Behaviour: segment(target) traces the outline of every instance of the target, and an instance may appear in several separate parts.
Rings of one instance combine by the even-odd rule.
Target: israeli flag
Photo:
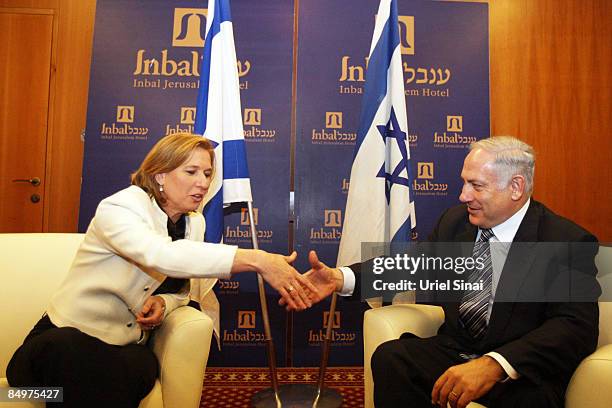
[[[407,133],[407,123],[398,20],[396,0],[381,0],[378,11],[369,57],[360,121],[354,155],[342,234],[338,257],[338,265],[348,265],[362,261],[361,242],[378,242],[411,241],[411,231],[416,225],[415,209],[410,193],[409,161],[410,157]]]
[[[215,171],[209,192],[210,199],[204,206],[204,214],[206,222],[205,242],[221,242],[223,231],[223,206],[236,202],[252,202],[252,198],[243,131],[237,65],[229,0],[209,0],[203,60],[197,104],[195,126],[195,133],[201,134],[212,142],[215,147]]]

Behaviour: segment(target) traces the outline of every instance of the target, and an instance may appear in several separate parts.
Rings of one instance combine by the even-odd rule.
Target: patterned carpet
[[[254,393],[260,390],[271,387],[268,368],[233,368],[207,367],[206,372],[200,408],[251,408],[250,400]],[[363,382],[363,367],[332,367],[327,370],[325,377],[325,386],[337,390],[343,397],[342,408],[360,408],[364,406]],[[279,384],[315,384],[318,376],[318,368],[278,368]]]

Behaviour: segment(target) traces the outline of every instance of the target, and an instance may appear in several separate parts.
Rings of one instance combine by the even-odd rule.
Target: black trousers
[[[158,362],[152,351],[147,346],[134,344],[123,346],[110,345],[71,327],[56,328],[46,314],[35,326],[12,358],[7,368],[7,378],[10,385],[15,387],[36,386],[52,386],[63,387],[64,403],[47,404],[71,408],[94,407],[132,408],[138,406],[141,399],[145,397],[153,387],[158,374]]]
[[[376,408],[398,408],[402,407],[431,408],[431,392],[437,379],[451,366],[464,363],[474,356],[450,337],[441,335],[423,339],[406,332],[401,338],[381,344],[372,356],[371,365],[374,382],[374,400]],[[563,408],[565,385],[554,382],[547,382],[537,385],[523,378],[516,380],[497,384],[482,398],[477,401],[490,408],[532,407],[537,408]]]

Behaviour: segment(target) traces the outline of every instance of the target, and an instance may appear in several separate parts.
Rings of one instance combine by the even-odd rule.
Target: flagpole
[[[324,377],[328,361],[329,352],[336,301],[336,293],[332,298],[325,339],[323,345],[323,353],[321,365],[319,369],[319,380],[316,388],[311,384],[286,384],[279,387],[278,382],[274,343],[271,334],[264,282],[260,274],[257,274],[258,278],[259,295],[264,326],[264,331],[268,354],[270,374],[272,382],[272,389],[266,389],[256,392],[251,399],[252,405],[256,408],[282,408],[284,401],[285,407],[300,408],[339,408],[342,403],[342,397],[338,391],[324,387]],[[257,231],[255,226],[252,202],[247,201],[253,248],[258,249]]]
[[[317,408],[318,403],[321,396],[321,393],[324,387],[324,378],[328,362],[331,338],[337,299],[337,294],[334,292],[332,296],[331,301],[327,322],[326,333],[324,341],[322,345],[322,354],[319,371],[319,377],[317,387],[316,396],[312,406],[313,408]]]
[[[271,333],[265,288],[263,279],[261,275],[257,274],[260,304],[262,313],[264,328],[264,333],[266,342],[269,364],[270,374],[276,405],[279,408],[282,406],[279,394],[276,359],[275,354],[275,350],[273,340]],[[248,202],[247,201],[252,241],[252,245],[255,250],[259,249],[258,241],[252,202]]]

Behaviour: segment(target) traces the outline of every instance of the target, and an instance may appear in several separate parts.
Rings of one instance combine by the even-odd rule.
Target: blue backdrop
[[[290,251],[290,227],[293,231],[293,247],[299,252],[298,269],[307,270],[307,250],[315,248],[326,263],[335,264],[340,237],[368,54],[379,0],[312,0],[299,2],[299,10],[288,0],[231,1],[240,81],[243,118],[260,245],[262,249],[283,253]],[[79,229],[84,232],[100,200],[129,184],[129,177],[155,142],[164,135],[193,128],[206,15],[207,1],[123,0],[98,0],[89,96]],[[460,168],[469,142],[489,136],[488,32],[488,6],[484,4],[417,0],[399,2],[399,9],[413,181],[417,218],[415,237],[425,237],[443,209],[458,202]],[[236,280],[220,281],[216,288],[222,308],[222,351],[212,351],[209,365],[267,365],[255,276],[242,276]],[[290,316],[274,305],[279,297],[269,290],[270,317],[280,366],[291,360],[295,366],[317,366],[320,356],[320,342],[327,301],[308,311]],[[334,365],[362,365],[361,324],[365,303],[340,301],[335,319],[335,333],[330,362]],[[225,242],[250,248],[251,242],[244,208],[233,207],[225,217]],[[295,222],[290,224],[289,193],[293,181],[295,188]],[[292,108],[295,107],[296,133],[291,135]],[[297,69],[294,76],[292,68],[293,53],[297,53]],[[294,153],[294,177],[291,181],[291,157]],[[292,100],[292,81],[296,82],[296,96]],[[294,27],[294,12],[298,12],[298,25]],[[297,48],[292,45],[296,34]]]

